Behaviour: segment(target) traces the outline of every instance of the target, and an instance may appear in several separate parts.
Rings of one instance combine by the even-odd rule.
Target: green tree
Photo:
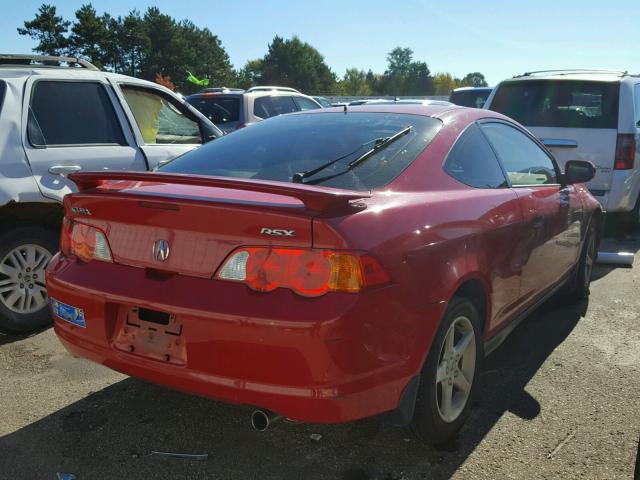
[[[326,64],[323,57],[317,50],[307,43],[302,41],[296,36],[288,40],[276,36],[268,47],[268,51],[262,61],[260,76],[260,83],[293,87],[311,94],[321,94],[332,93],[336,87],[336,80],[335,75]]]
[[[473,72],[467,74],[461,81],[461,85],[463,86],[480,87],[484,87],[489,86],[483,74],[479,72]]]
[[[435,91],[435,95],[448,96],[452,90],[460,86],[460,80],[455,78],[449,73],[438,73],[434,75],[433,82]]]
[[[124,18],[120,17],[116,20],[112,19],[109,30],[110,34],[108,38],[106,48],[107,54],[111,59],[110,63],[114,65],[114,71],[137,77],[141,75],[141,66],[150,48],[150,43],[145,23],[138,10],[133,10]]]
[[[413,51],[409,48],[395,47],[387,56],[388,67],[384,75],[384,81],[378,84],[383,88],[377,93],[391,95],[429,95],[433,93],[433,84],[428,65],[424,62],[413,60]]]
[[[86,58],[100,68],[108,64],[112,59],[107,50],[109,35],[108,29],[112,24],[110,15],[106,13],[100,17],[90,3],[82,6],[75,13],[76,19],[71,28],[71,33],[68,39],[68,50],[75,56],[80,56]]]
[[[190,21],[185,20],[177,24],[175,40],[175,46],[179,59],[173,67],[174,72],[170,72],[171,68],[167,68],[167,73],[169,73],[176,84],[183,91],[196,90],[195,86],[185,81],[186,71],[190,71],[200,77],[209,79],[211,85],[230,86],[235,83],[236,77],[231,65],[228,55],[222,46],[220,40],[207,28],[201,29]]]
[[[242,69],[236,72],[235,87],[247,89],[258,84],[260,82],[263,63],[262,59],[256,59],[254,60],[249,60]]]
[[[363,70],[359,70],[356,68],[350,68],[352,69],[347,69],[343,78],[340,83],[340,89],[344,95],[364,96],[371,95],[372,91],[368,81],[368,76]]]
[[[56,7],[53,5],[42,4],[33,20],[24,22],[24,28],[18,28],[17,30],[20,35],[26,35],[39,42],[32,50],[45,55],[61,55],[65,53],[68,45],[68,41],[65,35],[67,32],[70,22],[56,15]]]

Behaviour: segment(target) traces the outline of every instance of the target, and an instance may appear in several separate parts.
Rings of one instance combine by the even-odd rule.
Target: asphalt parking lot
[[[344,425],[329,426],[282,423],[262,435],[251,430],[249,422],[250,407],[228,405],[160,388],[68,356],[50,329],[28,337],[0,336],[0,479],[55,479],[57,472],[74,474],[77,479],[351,479],[554,479],[633,479],[640,432],[640,253],[634,269],[596,268],[589,303],[567,304],[555,299],[524,322],[484,364],[479,398],[474,404],[472,418],[456,442],[439,451],[410,440],[401,429],[380,425],[372,419]],[[164,458],[152,455],[152,451],[208,453],[207,461]],[[640,238],[619,242],[609,238],[604,245],[610,249],[640,250]]]

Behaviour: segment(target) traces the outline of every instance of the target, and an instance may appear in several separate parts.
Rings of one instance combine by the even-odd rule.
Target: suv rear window
[[[430,143],[441,128],[442,121],[429,117],[415,115],[387,113],[351,112],[347,113],[312,113],[280,116],[267,122],[259,122],[248,128],[220,138],[173,160],[159,169],[164,172],[168,172],[291,182],[295,174],[319,169],[316,173],[306,178],[304,182],[339,188],[366,191],[382,187],[397,177]],[[351,170],[347,170],[348,164],[371,149],[381,139],[389,137],[407,128],[412,127],[408,132],[375,153]],[[334,164],[322,169],[318,168],[336,159]]]
[[[545,127],[594,128],[617,129],[618,119],[619,82],[604,82],[561,80],[527,80],[523,81],[504,82],[500,85],[491,104],[490,109],[509,116],[525,126]]]
[[[281,95],[274,96],[267,96],[256,98],[254,101],[254,115],[263,119],[271,118],[272,117],[297,111],[298,109],[291,96]]]
[[[236,96],[231,96],[213,95],[209,96],[201,95],[198,95],[187,98],[187,101],[197,109],[210,120],[213,124],[223,124],[240,121],[240,97]]]
[[[482,108],[492,89],[487,89],[485,90],[465,90],[452,92],[449,99],[450,102],[460,106],[476,108]]]

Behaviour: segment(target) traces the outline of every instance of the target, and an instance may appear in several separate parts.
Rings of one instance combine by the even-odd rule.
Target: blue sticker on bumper
[[[51,298],[51,305],[53,313],[55,316],[74,325],[84,328],[86,328],[84,313],[82,309],[65,304],[55,299]]]

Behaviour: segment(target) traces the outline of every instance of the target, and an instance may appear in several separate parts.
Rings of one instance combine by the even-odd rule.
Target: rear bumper
[[[439,305],[419,311],[408,311],[399,298],[401,287],[393,285],[358,295],[334,294],[312,299],[299,297],[285,290],[262,294],[252,292],[245,285],[177,275],[163,280],[147,278],[143,269],[99,262],[85,264],[57,255],[47,270],[48,291],[52,298],[83,309],[86,329],[56,318],[55,331],[67,350],[77,356],[87,358],[123,373],[169,387],[208,397],[265,408],[297,420],[322,423],[346,422],[396,409],[404,387],[420,369],[440,317]],[[186,348],[186,363],[178,365],[116,348],[114,341],[126,323],[118,312],[131,307],[143,307],[174,314],[182,323],[181,339]]]
[[[601,191],[591,191],[594,196],[601,204],[605,210],[612,213],[617,212],[629,212],[633,209],[640,193],[640,169],[636,168],[628,170],[613,170],[610,189]]]

